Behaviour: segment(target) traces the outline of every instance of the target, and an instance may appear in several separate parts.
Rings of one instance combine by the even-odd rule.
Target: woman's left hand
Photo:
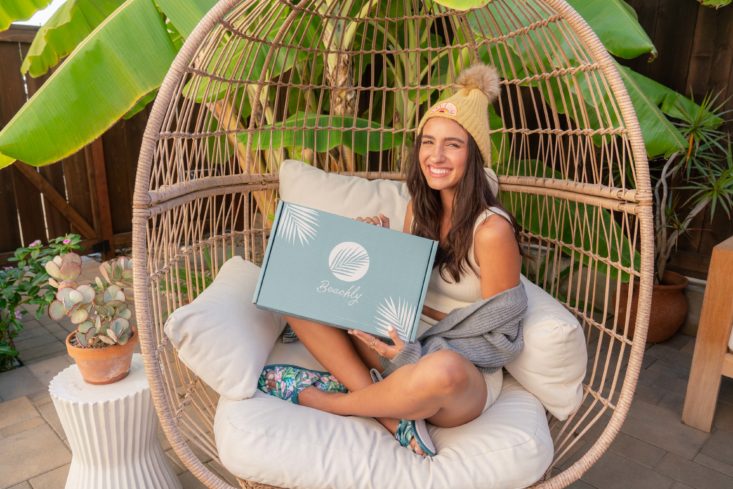
[[[382,341],[374,336],[359,330],[349,330],[348,333],[356,337],[381,356],[390,360],[394,358],[403,350],[405,343],[399,336],[396,330],[392,327],[390,327],[388,333],[395,345],[390,345]]]

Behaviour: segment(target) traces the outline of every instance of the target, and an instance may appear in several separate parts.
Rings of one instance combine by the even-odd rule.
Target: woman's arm
[[[479,226],[474,238],[474,247],[475,257],[480,269],[479,273],[481,286],[481,297],[485,299],[518,285],[521,267],[521,258],[512,225],[505,219],[498,215],[492,215]]]
[[[411,198],[407,205],[403,226],[403,232],[407,234],[411,234],[411,227],[413,215],[412,201]]]

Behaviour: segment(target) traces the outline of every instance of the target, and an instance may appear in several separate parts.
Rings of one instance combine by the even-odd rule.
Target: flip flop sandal
[[[410,420],[402,419],[399,423],[398,428],[395,434],[395,437],[401,446],[409,448],[411,440],[414,439],[425,455],[432,457],[438,453],[430,437],[425,420]]]
[[[404,447],[411,448],[410,443],[413,438],[425,454],[430,457],[434,457],[437,453],[436,449],[430,437],[425,420],[410,420],[402,419],[399,423],[395,436],[396,440]],[[377,369],[371,368],[370,375],[374,383],[381,381],[383,377]]]
[[[265,393],[299,405],[298,395],[307,387],[314,386],[325,392],[347,392],[347,389],[334,376],[327,372],[311,370],[291,365],[267,365],[263,370],[258,380],[258,389]]]

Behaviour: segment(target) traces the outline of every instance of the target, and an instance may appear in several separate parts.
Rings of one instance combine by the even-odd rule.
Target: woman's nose
[[[442,145],[438,144],[433,144],[430,156],[433,161],[442,161],[444,156],[444,151]]]

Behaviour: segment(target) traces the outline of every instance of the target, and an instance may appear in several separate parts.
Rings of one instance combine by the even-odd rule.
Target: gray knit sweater
[[[438,350],[449,349],[457,352],[470,361],[482,372],[492,372],[504,366],[518,355],[523,348],[522,321],[527,305],[527,298],[524,286],[520,283],[519,285],[488,298],[459,309],[454,310],[424,333],[414,342],[406,343],[404,348],[392,361],[382,357],[383,375],[388,375],[403,365],[415,363],[423,356]]]

